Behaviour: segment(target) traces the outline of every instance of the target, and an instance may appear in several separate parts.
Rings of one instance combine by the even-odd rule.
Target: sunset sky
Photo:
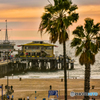
[[[5,31],[5,21],[7,18],[8,24],[8,29],[9,39],[12,40],[47,40],[49,39],[49,35],[47,34],[43,35],[42,39],[38,30],[41,19],[41,17],[44,11],[44,5],[45,7],[48,3],[49,4],[48,0],[0,0],[0,30],[1,28],[0,35],[0,40],[2,40],[4,39]],[[78,21],[69,28],[70,32],[70,39],[72,39],[71,31],[73,31],[77,25],[85,24],[84,23],[84,19],[88,17],[93,18],[95,23],[100,22],[100,1],[98,0],[72,0],[73,2],[73,4],[77,4],[78,5],[78,9],[77,12],[79,13],[79,17]],[[53,0],[49,0],[52,2],[53,4]]]

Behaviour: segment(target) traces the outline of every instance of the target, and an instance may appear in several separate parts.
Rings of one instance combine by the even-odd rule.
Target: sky
[[[41,21],[41,17],[44,11],[44,5],[45,7],[48,3],[49,4],[48,0],[4,0],[0,0],[0,30],[1,28],[0,35],[0,40],[4,40],[5,32],[6,25],[5,20],[7,20],[8,36],[9,40],[49,40],[49,35],[47,34],[43,34],[42,39],[39,32],[38,31],[39,25]],[[79,13],[79,17],[78,21],[71,26],[69,28],[70,35],[69,35],[71,40],[73,37],[74,36],[70,33],[75,29],[76,26],[80,25],[84,25],[84,19],[88,17],[91,18],[93,18],[95,23],[100,22],[100,0],[72,0],[73,4],[75,4],[78,6],[78,10],[77,11],[75,11]],[[52,3],[53,3],[53,0],[49,0]]]

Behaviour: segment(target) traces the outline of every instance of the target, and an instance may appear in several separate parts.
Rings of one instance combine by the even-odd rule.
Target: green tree
[[[99,27],[99,23],[95,24],[94,25],[94,20],[90,18],[86,18],[85,21],[85,25],[83,26],[77,26],[75,30],[73,31],[73,35],[75,35],[75,36],[71,43],[71,47],[76,47],[75,57],[76,56],[80,56],[79,61],[79,62],[81,65],[85,65],[85,73],[84,88],[84,92],[89,92],[90,88],[90,65],[93,65],[95,62],[95,56],[98,52],[99,48],[98,41],[98,35]],[[89,100],[89,96],[84,96],[84,98],[85,100]]]
[[[50,36],[50,40],[53,44],[54,43],[58,40],[60,44],[63,44],[63,48],[64,62],[64,73],[65,89],[65,100],[67,100],[67,81],[66,77],[67,79],[66,70],[66,44],[65,42],[69,39],[67,30],[70,25],[72,25],[72,23],[77,21],[78,17],[78,13],[75,12],[78,7],[76,6],[78,5],[72,4],[73,3],[69,0],[54,0],[54,4],[51,4],[51,3],[44,8],[45,10],[44,14],[42,16],[42,20],[40,24],[39,30],[41,33],[41,37],[44,30],[45,33],[48,33]]]

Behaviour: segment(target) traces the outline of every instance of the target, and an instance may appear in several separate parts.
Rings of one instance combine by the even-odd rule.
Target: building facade
[[[42,41],[32,41],[31,43],[23,44],[25,45],[20,45],[22,48],[23,49],[18,51],[18,55],[21,57],[54,57],[53,51],[54,53],[54,46],[56,45],[46,43]]]

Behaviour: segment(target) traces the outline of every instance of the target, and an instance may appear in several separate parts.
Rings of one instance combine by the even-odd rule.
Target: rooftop
[[[55,46],[55,45],[47,43],[46,43],[43,41],[32,41],[32,42],[25,44],[19,46]]]

